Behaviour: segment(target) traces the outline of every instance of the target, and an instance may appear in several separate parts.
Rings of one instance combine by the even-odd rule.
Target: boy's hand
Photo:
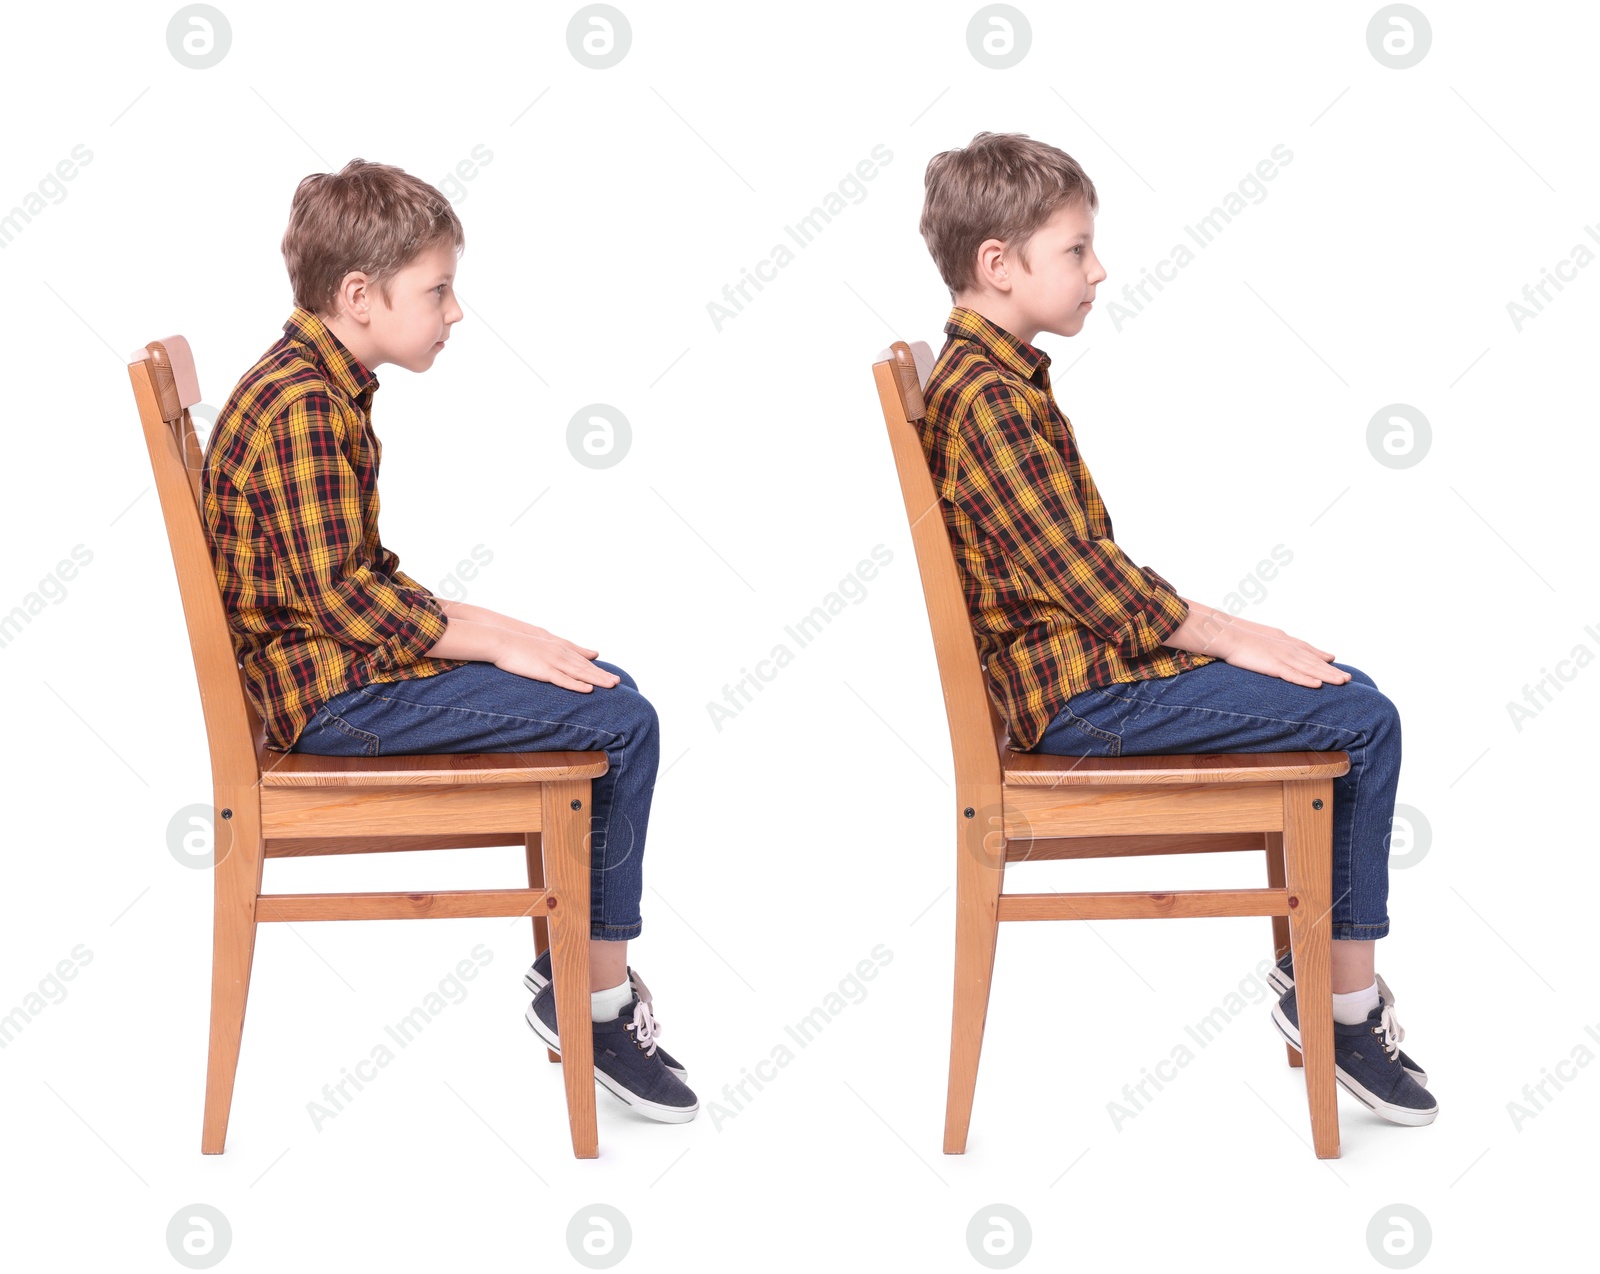
[[[541,630],[534,632],[501,629],[502,639],[493,662],[495,666],[517,675],[554,684],[581,693],[590,693],[595,686],[610,688],[620,683],[620,677],[591,663],[589,657],[598,652],[579,653],[583,649]]]
[[[1351,673],[1330,665],[1335,656],[1278,629],[1248,621],[1186,598],[1190,612],[1184,623],[1167,638],[1167,645],[1215,656],[1233,665],[1309,687],[1347,683]]]
[[[1331,665],[1332,656],[1299,639],[1293,638],[1281,631],[1254,624],[1238,625],[1237,619],[1233,639],[1225,642],[1222,657],[1227,663],[1309,687],[1317,687],[1324,683],[1343,684],[1350,679],[1351,673]]]
[[[557,637],[541,627],[520,623],[514,631],[520,631],[529,635],[547,638],[561,643],[588,661],[598,658],[599,651],[584,647],[564,638]]]
[[[440,607],[448,618],[457,618],[509,631],[548,639],[560,642],[587,661],[598,658],[598,651],[556,636],[545,629],[482,607],[451,600],[439,599]]]
[[[1233,616],[1232,620],[1235,626],[1242,627],[1262,634],[1280,639],[1289,639],[1284,630],[1256,623],[1238,616]],[[1310,647],[1322,660],[1331,662],[1336,657],[1332,654],[1310,645]]]

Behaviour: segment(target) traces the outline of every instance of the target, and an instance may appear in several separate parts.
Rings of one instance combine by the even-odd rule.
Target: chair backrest
[[[926,415],[922,390],[936,360],[927,342],[896,342],[880,354],[873,367],[914,544],[935,649],[950,734],[958,789],[968,792],[1000,787],[1006,727],[988,692],[952,545],[916,425]]]
[[[178,581],[202,703],[215,786],[229,789],[254,787],[260,779],[260,751],[265,727],[245,692],[244,677],[233,645],[202,519],[202,456],[188,408],[201,399],[193,357],[187,339],[173,334],[130,354],[129,373],[141,420]]]

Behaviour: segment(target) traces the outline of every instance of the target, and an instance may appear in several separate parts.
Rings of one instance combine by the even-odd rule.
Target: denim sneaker
[[[550,982],[551,962],[551,951],[547,948],[536,959],[524,976],[525,987],[536,994]],[[653,998],[648,988],[630,965],[627,970],[635,995],[653,1010]],[[686,1069],[662,1047],[658,1043],[656,1052],[668,1069],[680,1079],[686,1081],[687,1077]]]
[[[650,1004],[634,996],[612,1021],[592,1022],[595,1079],[610,1092],[645,1116],[664,1122],[688,1122],[699,1109],[695,1093],[665,1066],[655,1041],[656,1026]],[[548,982],[532,1000],[525,1014],[527,1022],[550,1050],[560,1053],[553,986]]]
[[[1292,952],[1286,952],[1277,962],[1275,968],[1266,975],[1268,982],[1281,996],[1294,986],[1292,971]],[[1415,1061],[1402,1050],[1399,1054],[1399,1060],[1402,1066],[1420,1085],[1427,1087],[1428,1076]],[[1392,1008],[1395,1004],[1395,998],[1381,974],[1375,974],[1380,997]],[[1404,1031],[1400,1028],[1395,1040],[1404,1040]]]
[[[1436,1099],[1409,1074],[1401,1064],[1398,1042],[1403,1033],[1391,1005],[1380,994],[1380,1002],[1360,1024],[1333,1023],[1336,1078],[1340,1084],[1376,1113],[1390,1121],[1414,1127],[1433,1122],[1438,1112]],[[1279,1033],[1296,1048],[1301,1047],[1294,987],[1289,988],[1275,1006],[1272,1016]]]

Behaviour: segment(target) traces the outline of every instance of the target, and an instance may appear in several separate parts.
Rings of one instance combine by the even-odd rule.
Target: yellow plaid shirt
[[[918,429],[945,517],[992,695],[1018,751],[1033,748],[1070,696],[1097,686],[1168,676],[1216,659],[1163,645],[1189,612],[1171,584],[1151,568],[1134,565],[1114,541],[1111,519],[1050,387],[1049,356],[967,307],[955,306],[945,326],[947,337],[925,389],[926,415]]]
[[[436,675],[471,661],[424,657],[446,630],[447,620],[435,595],[400,570],[397,556],[379,542],[377,478],[382,447],[371,426],[371,403],[380,382],[313,313],[296,306],[278,339],[235,386],[208,436],[202,480],[203,520],[234,644],[252,700],[264,721],[269,747],[288,752],[322,703],[356,686]]]

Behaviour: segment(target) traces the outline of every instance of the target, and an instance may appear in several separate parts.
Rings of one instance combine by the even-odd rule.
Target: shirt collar
[[[310,348],[321,371],[330,384],[340,389],[353,401],[361,400],[363,395],[379,387],[378,377],[358,360],[323,321],[307,309],[297,305],[282,329]]]
[[[983,347],[1000,366],[1026,379],[1032,379],[1037,369],[1050,367],[1050,356],[1042,350],[1014,336],[975,310],[965,306],[954,306],[943,330],[951,337],[970,339]]]

